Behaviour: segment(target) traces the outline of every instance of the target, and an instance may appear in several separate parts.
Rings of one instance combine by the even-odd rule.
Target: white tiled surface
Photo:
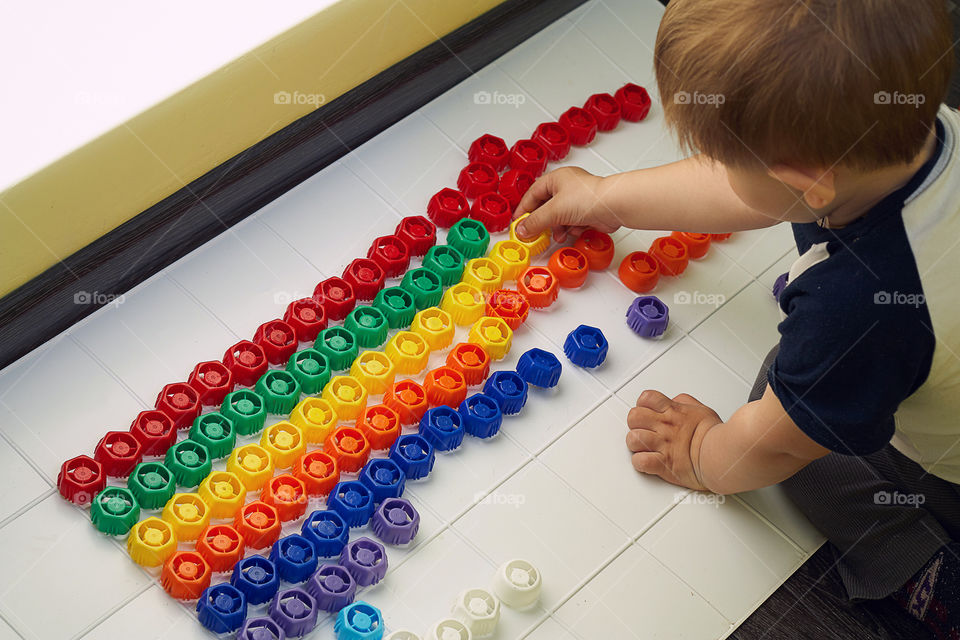
[[[514,556],[528,557],[542,569],[545,581],[542,601],[529,612],[504,611],[497,638],[719,638],[725,636],[786,578],[822,540],[775,488],[714,502],[634,472],[623,444],[626,412],[644,388],[691,393],[727,417],[744,401],[760,360],[776,339],[777,312],[768,289],[793,258],[788,228],[738,234],[689,267],[680,278],[665,278],[656,293],[670,306],[672,322],[667,334],[655,341],[636,338],[622,320],[631,295],[612,273],[591,275],[583,289],[564,293],[551,309],[535,313],[515,337],[513,351],[493,368],[513,368],[520,353],[536,345],[561,354],[565,334],[581,322],[601,327],[612,346],[607,362],[597,370],[581,370],[567,363],[558,389],[533,391],[522,415],[506,418],[501,436],[482,443],[469,438],[460,450],[440,456],[430,479],[408,484],[408,495],[422,512],[421,535],[410,549],[389,549],[391,569],[386,580],[362,595],[384,610],[388,628],[422,630],[447,612],[457,591],[488,584],[497,565]],[[0,373],[0,477],[6,490],[0,500],[0,563],[7,577],[0,586],[0,638],[207,637],[189,607],[169,601],[154,578],[130,563],[121,544],[97,535],[83,512],[64,503],[51,489],[61,460],[91,450],[104,431],[126,427],[138,411],[151,404],[163,383],[183,380],[196,361],[220,357],[228,346],[282,312],[289,301],[311,294],[319,279],[340,273],[348,260],[363,253],[374,236],[391,233],[400,216],[423,213],[429,195],[455,182],[470,141],[486,131],[512,141],[596,91],[612,91],[629,79],[653,89],[650,51],[662,9],[654,0],[593,0],[461,84],[126,295],[123,303],[105,308]],[[602,174],[677,159],[656,103],[645,123],[625,124],[569,157],[569,162]],[[649,245],[656,233],[619,231],[618,256]],[[311,637],[332,637],[331,619],[326,616]]]

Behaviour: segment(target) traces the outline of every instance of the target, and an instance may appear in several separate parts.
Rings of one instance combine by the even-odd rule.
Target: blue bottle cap
[[[637,334],[646,337],[656,337],[662,335],[666,330],[669,319],[669,311],[667,305],[655,296],[640,296],[633,301],[627,310],[626,319],[628,326]]]
[[[599,366],[606,359],[608,348],[608,343],[602,332],[597,328],[586,325],[580,325],[567,336],[564,345],[564,352],[570,361],[581,367],[592,368]]]
[[[460,414],[454,409],[445,405],[429,409],[423,416],[419,424],[419,434],[438,451],[449,451],[455,449],[462,443],[465,432]]]
[[[350,542],[341,553],[340,564],[347,569],[358,585],[362,587],[374,585],[381,581],[386,575],[388,564],[386,552],[382,544],[367,537],[361,537]]]
[[[360,472],[359,481],[369,489],[373,495],[374,502],[378,504],[387,498],[398,497],[402,495],[405,485],[406,477],[403,471],[394,460],[387,458],[375,458],[368,461]]]
[[[772,294],[775,300],[779,302],[780,297],[783,291],[787,285],[789,277],[789,273],[782,273],[776,280],[772,288]]]
[[[396,545],[406,544],[412,541],[418,532],[420,523],[420,515],[408,500],[401,498],[391,498],[381,503],[371,520],[371,527],[375,535],[387,544]]]
[[[533,348],[522,354],[518,360],[517,371],[528,384],[543,388],[551,388],[557,385],[561,376],[562,368],[561,362],[553,353],[537,348]]]
[[[228,633],[239,629],[246,617],[247,603],[245,596],[240,590],[230,584],[222,583],[206,588],[198,601],[196,609],[200,623],[206,628],[215,633]]]
[[[291,534],[281,538],[272,546],[269,557],[274,564],[281,579],[290,583],[299,583],[305,581],[316,570],[318,557],[312,542],[301,534]]]
[[[389,458],[395,461],[409,480],[419,479],[427,476],[433,468],[435,457],[433,446],[419,434],[410,434],[400,436],[391,447],[389,454]]]
[[[336,612],[353,602],[357,588],[356,581],[346,568],[338,564],[326,564],[316,571],[307,583],[307,589],[314,597],[319,608],[324,611]]]
[[[363,601],[358,601],[341,609],[337,617],[334,628],[338,640],[380,640],[384,633],[384,625],[381,613],[377,608]]]
[[[230,582],[237,589],[244,594],[248,603],[252,605],[260,604],[269,601],[279,588],[279,576],[275,565],[268,559],[258,555],[252,555],[237,562],[234,567]]]
[[[345,481],[337,484],[331,492],[327,500],[327,508],[340,514],[346,524],[350,527],[360,527],[368,522],[374,511],[375,505],[372,492],[363,484],[358,481]]]
[[[271,603],[268,612],[270,617],[281,626],[289,637],[298,637],[306,634],[313,630],[316,625],[319,611],[317,604],[312,595],[300,588],[291,588],[278,592]]]
[[[490,376],[483,387],[483,393],[497,402],[503,414],[510,415],[519,413],[527,401],[528,388],[527,384],[517,372],[511,371],[497,371]]]
[[[497,434],[502,424],[502,412],[496,400],[482,393],[477,393],[468,397],[460,404],[459,411],[463,419],[465,430],[470,435],[480,438],[488,438]]]
[[[310,514],[304,522],[301,529],[301,535],[312,543],[317,555],[321,557],[331,557],[338,556],[348,541],[349,533],[349,527],[342,516],[338,512],[327,509],[325,510],[317,510]]]
[[[248,619],[242,626],[237,634],[237,640],[286,640],[286,634],[283,628],[277,624],[274,620],[268,617],[258,617]]]

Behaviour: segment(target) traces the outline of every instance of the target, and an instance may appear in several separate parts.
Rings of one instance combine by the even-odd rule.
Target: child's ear
[[[802,193],[805,201],[811,209],[821,209],[832,203],[836,196],[835,181],[835,175],[833,169],[825,169],[799,168],[786,165],[777,165],[768,170],[768,175]]]

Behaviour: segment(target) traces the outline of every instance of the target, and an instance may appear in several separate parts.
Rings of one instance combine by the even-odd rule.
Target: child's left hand
[[[688,394],[681,394],[671,399],[658,391],[646,390],[638,398],[636,406],[629,412],[627,421],[629,428],[626,438],[627,447],[633,452],[632,463],[637,471],[657,475],[668,482],[696,490],[706,490],[699,468],[699,458],[700,444],[709,429],[723,422],[717,413]]]

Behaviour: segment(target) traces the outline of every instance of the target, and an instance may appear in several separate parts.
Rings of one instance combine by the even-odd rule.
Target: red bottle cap
[[[651,105],[651,99],[646,89],[638,85],[631,83],[627,83],[616,92],[615,96],[620,105],[623,118],[634,123],[643,120],[649,112]]]
[[[732,233],[713,233],[710,234],[712,241],[716,241],[721,242],[726,240],[731,237]]]
[[[276,318],[259,326],[254,335],[253,342],[262,348],[269,363],[274,365],[285,364],[298,347],[298,340],[295,330],[287,323]]]
[[[142,447],[142,455],[152,456],[163,455],[177,441],[177,431],[171,419],[165,413],[155,410],[147,410],[138,414],[131,425],[130,432],[140,443]]]
[[[365,437],[373,450],[387,450],[400,434],[401,430],[400,418],[397,412],[384,404],[368,406],[357,420],[357,427]]]
[[[458,189],[468,198],[472,199],[484,193],[497,191],[499,183],[499,173],[492,165],[482,162],[472,162],[460,171],[457,183]]]
[[[291,474],[282,474],[273,477],[268,481],[261,494],[261,501],[275,508],[279,518],[283,522],[294,520],[304,515],[308,502],[307,491],[303,482]]]
[[[398,413],[402,425],[410,425],[418,423],[429,407],[427,402],[426,393],[423,387],[414,381],[409,379],[396,382],[384,393],[383,403]]]
[[[356,298],[352,286],[342,278],[334,276],[319,283],[314,291],[314,296],[323,306],[328,320],[342,320],[352,311],[356,304]]]
[[[593,229],[586,229],[575,242],[573,246],[587,257],[589,269],[594,270],[606,270],[612,262],[615,254],[614,243],[610,235]]]
[[[212,571],[208,564],[199,553],[192,551],[177,551],[170,556],[164,564],[161,573],[161,585],[170,596],[178,600],[196,600],[210,584]]]
[[[260,500],[256,500],[245,505],[238,513],[233,526],[241,536],[247,546],[253,549],[261,549],[271,545],[278,539],[281,531],[281,522],[277,510],[272,506]]]
[[[500,181],[499,192],[508,201],[511,211],[518,206],[523,196],[533,183],[535,179],[534,175],[527,171],[518,169],[511,169],[503,174]],[[487,229],[493,232],[493,229]]]
[[[619,102],[614,96],[607,93],[599,93],[589,97],[584,105],[584,109],[592,115],[597,123],[597,127],[599,131],[608,131],[614,129],[620,120],[622,115],[621,107]]]
[[[581,146],[587,144],[593,140],[596,134],[598,127],[598,123],[592,114],[582,108],[576,107],[571,107],[559,117],[559,124],[564,127],[569,135],[572,144]]]
[[[527,300],[532,308],[546,308],[555,302],[558,296],[558,282],[556,277],[549,269],[539,266],[530,266],[517,279],[517,289]]]
[[[477,385],[483,382],[489,374],[490,368],[490,357],[481,346],[474,343],[465,342],[455,345],[446,358],[447,366],[461,373],[467,386]]]
[[[575,247],[563,247],[552,254],[548,263],[548,268],[557,278],[559,286],[566,288],[579,288],[585,283],[589,270],[587,257]]]
[[[491,294],[487,302],[487,315],[501,317],[513,331],[517,330],[525,321],[529,315],[530,305],[525,296],[516,291],[508,289],[498,289]]]
[[[646,252],[636,251],[626,256],[619,266],[618,273],[620,280],[631,290],[637,293],[645,293],[654,289],[660,276],[660,270],[658,262]]]
[[[198,392],[186,383],[172,383],[163,387],[156,400],[156,409],[162,412],[169,417],[177,429],[184,429],[190,427],[193,421],[201,412],[201,406]]]
[[[326,313],[322,304],[315,299],[311,297],[293,301],[288,306],[283,317],[284,321],[294,329],[299,342],[309,342],[315,340],[320,331],[326,328],[327,324]]]
[[[509,152],[505,142],[502,138],[489,134],[484,134],[475,140],[469,147],[468,156],[470,162],[483,162],[489,164],[497,171],[503,170],[507,163]]]
[[[710,246],[711,240],[710,234],[704,233],[696,233],[675,231],[670,235],[685,245],[690,259],[698,259],[703,257],[708,251]]]
[[[309,496],[327,496],[340,479],[340,472],[335,458],[322,450],[314,450],[301,457],[294,466],[293,473],[303,484]]]
[[[263,348],[251,341],[243,340],[230,347],[225,353],[223,360],[224,365],[230,370],[235,385],[244,386],[252,386],[266,371],[269,365]]]
[[[509,226],[512,216],[512,207],[507,198],[498,193],[489,192],[480,195],[474,202],[471,209],[470,217],[482,223],[489,233],[498,232],[504,230]]]
[[[368,251],[367,256],[379,265],[387,277],[399,277],[409,268],[410,256],[410,250],[406,243],[396,235],[389,235],[376,238]]]
[[[238,531],[231,525],[221,524],[209,525],[198,538],[196,547],[199,554],[206,562],[213,572],[221,572],[230,571],[233,567],[244,555],[244,542]]]
[[[363,466],[369,457],[371,446],[360,430],[354,427],[346,426],[340,426],[331,433],[324,444],[324,450],[332,457],[336,459],[338,468],[343,472],[358,472]]]
[[[384,271],[377,262],[369,258],[357,258],[350,263],[343,272],[343,279],[350,283],[358,300],[363,301],[373,300],[378,292],[383,288],[386,275]]]
[[[570,137],[566,129],[561,126],[558,122],[547,122],[539,125],[534,132],[532,139],[538,142],[547,149],[549,160],[555,161],[563,159],[569,153],[571,146],[571,142]]]
[[[63,497],[76,504],[83,506],[89,505],[96,494],[106,487],[106,476],[99,462],[85,455],[81,455],[64,462],[58,475],[57,482],[58,490]]]
[[[233,378],[229,369],[221,361],[208,361],[197,364],[186,382],[197,391],[202,405],[209,406],[221,404],[226,394],[233,390]]]
[[[686,246],[675,238],[668,236],[664,236],[654,240],[649,250],[649,254],[654,257],[657,261],[663,274],[673,276],[678,276],[684,271],[688,263],[688,254]]]
[[[444,188],[432,196],[428,202],[427,213],[431,221],[439,227],[448,228],[469,214],[470,206],[466,196],[458,190],[450,188]]]
[[[508,163],[511,169],[523,170],[535,177],[540,176],[545,170],[548,160],[548,150],[540,143],[532,139],[518,140],[511,149]]]
[[[96,446],[94,457],[96,461],[100,463],[104,472],[109,476],[122,478],[130,475],[134,468],[141,460],[143,451],[140,443],[130,431],[112,431],[106,433]]]
[[[407,245],[411,256],[424,256],[430,247],[436,245],[436,226],[429,220],[422,216],[410,216],[402,219],[395,230],[395,235]]]
[[[455,368],[444,366],[432,370],[427,373],[423,385],[427,395],[427,399],[430,405],[435,406],[445,405],[455,409],[466,399],[467,387],[464,376]]]

